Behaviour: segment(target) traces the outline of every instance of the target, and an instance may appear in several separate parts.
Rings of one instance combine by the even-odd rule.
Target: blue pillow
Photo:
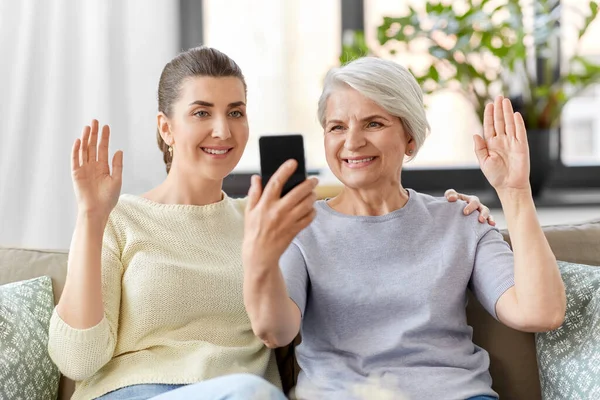
[[[45,276],[29,280],[8,284],[0,286],[0,399],[57,399],[60,373],[51,360],[47,350],[49,322],[54,306],[54,302],[51,278]]]
[[[561,327],[550,332],[536,334],[536,348],[543,398],[544,400],[561,399],[575,400],[580,399],[600,399],[600,267],[558,261],[559,266],[565,286],[567,298],[567,307],[565,320]]]

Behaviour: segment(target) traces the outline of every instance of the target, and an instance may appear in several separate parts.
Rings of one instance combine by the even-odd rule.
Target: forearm
[[[510,234],[514,257],[515,288],[516,300],[524,321],[536,325],[553,327],[562,323],[566,306],[566,297],[563,283],[556,263],[556,259],[547,241],[539,223],[530,191],[507,191],[498,193],[500,198]]]
[[[64,289],[57,307],[57,312],[65,323],[76,329],[87,329],[95,326],[104,318],[104,309],[102,299],[102,289],[101,264],[103,235],[106,222],[105,218],[83,214],[79,214],[77,219],[69,253],[67,277]]]
[[[270,348],[282,347],[290,343],[295,338],[299,331],[301,318],[299,309],[289,297],[283,277],[278,265],[267,266],[249,265],[245,262],[244,289],[244,302],[249,315],[254,333]]]

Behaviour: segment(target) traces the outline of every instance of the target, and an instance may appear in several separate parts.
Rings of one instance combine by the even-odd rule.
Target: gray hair
[[[416,144],[415,151],[411,158],[415,156],[423,144],[430,129],[426,116],[421,88],[414,77],[407,69],[395,62],[373,57],[364,57],[353,61],[341,67],[332,69],[327,73],[324,83],[324,87],[318,105],[318,117],[323,128],[325,124],[326,102],[336,88],[346,85],[354,89],[377,104],[390,114],[399,118],[404,128]]]

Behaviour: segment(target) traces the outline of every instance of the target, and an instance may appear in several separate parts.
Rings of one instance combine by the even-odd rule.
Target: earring
[[[414,150],[412,149],[409,150],[409,155],[412,155],[414,152]]]
[[[173,147],[171,146],[169,146],[168,149],[169,152],[171,157],[173,156]]]

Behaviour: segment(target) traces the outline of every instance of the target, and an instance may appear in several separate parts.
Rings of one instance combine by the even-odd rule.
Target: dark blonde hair
[[[235,77],[241,80],[244,86],[244,90],[247,91],[245,79],[239,66],[229,57],[223,53],[215,49],[204,46],[200,46],[186,51],[179,54],[166,65],[163,70],[160,77],[158,91],[158,111],[163,112],[168,118],[171,114],[173,105],[179,98],[182,86],[184,81],[189,78],[206,76],[211,77]],[[167,174],[170,170],[172,161],[172,156],[168,150],[169,147],[160,134],[160,132],[157,128],[157,141],[159,148],[163,153],[163,158],[166,165]]]

